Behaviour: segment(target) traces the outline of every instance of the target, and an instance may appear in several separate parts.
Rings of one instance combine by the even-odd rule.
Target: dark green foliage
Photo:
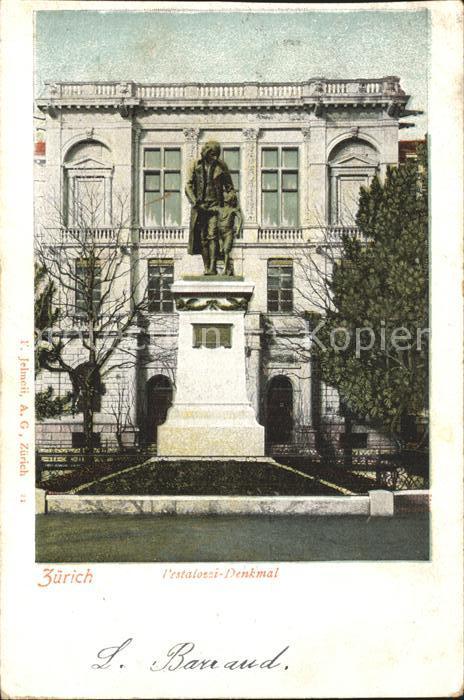
[[[59,316],[59,310],[53,307],[53,298],[55,291],[55,285],[50,281],[44,268],[36,264],[34,280],[35,297],[34,302],[35,346],[35,376],[39,374],[42,369],[50,369],[61,351],[61,342],[55,338],[47,337],[46,333],[50,333]],[[53,388],[49,386],[46,390],[36,393],[35,400],[37,420],[55,417],[70,411],[71,393],[64,397],[54,396]]]
[[[326,326],[316,335],[328,350],[317,349],[323,378],[329,385],[336,387],[344,403],[355,415],[363,417],[380,426],[396,437],[404,438],[404,424],[425,415],[428,403],[428,331],[428,310],[428,200],[426,147],[419,154],[418,159],[388,170],[384,184],[376,177],[370,187],[361,191],[357,223],[367,240],[367,245],[345,237],[341,257],[335,264],[329,287],[333,296],[333,309],[328,311]],[[355,352],[356,329],[371,328],[375,335],[373,349]],[[330,337],[338,327],[348,330],[350,342],[345,351],[331,348]],[[395,337],[394,330],[400,328],[406,329],[410,336],[403,332]],[[364,345],[368,340],[368,330],[360,334]],[[345,338],[340,331],[336,337],[341,347]]]
[[[36,393],[35,398],[36,415],[39,420],[47,418],[52,418],[69,412],[73,393],[69,392],[64,396],[55,396],[52,388],[50,385],[46,390]]]
[[[112,478],[100,481],[79,493],[84,494],[166,495],[213,495],[244,496],[309,495],[314,494],[325,495],[337,492],[319,483],[317,479],[303,476],[280,465],[270,462],[233,462],[209,460],[196,461],[188,460],[165,461],[161,459],[145,464],[138,469],[119,474]]]

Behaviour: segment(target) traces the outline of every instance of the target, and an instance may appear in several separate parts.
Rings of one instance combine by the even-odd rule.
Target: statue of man
[[[228,169],[225,163],[219,159],[221,148],[219,143],[215,141],[209,141],[202,147],[200,160],[194,162],[189,174],[185,191],[188,199],[192,205],[188,251],[190,255],[202,254],[205,275],[217,275],[216,265],[219,251],[219,239],[218,222],[220,210],[224,207],[224,194],[234,190],[232,180]]]

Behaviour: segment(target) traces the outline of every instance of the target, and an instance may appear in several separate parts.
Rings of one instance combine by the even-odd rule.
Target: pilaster
[[[244,139],[244,147],[243,170],[245,201],[241,203],[244,210],[245,224],[244,226],[245,230],[244,235],[246,239],[246,228],[256,228],[257,224],[258,170],[258,148],[259,128],[244,128],[242,132]]]
[[[141,144],[141,130],[138,126],[133,129],[133,156],[132,161],[133,165],[132,176],[132,225],[136,230],[140,225],[141,218],[140,205],[141,207],[140,198],[141,161],[140,142]]]
[[[182,130],[185,138],[185,142],[183,150],[183,162],[184,176],[183,181],[186,183],[189,171],[193,163],[198,157],[198,146],[201,130],[196,127],[189,127]],[[182,208],[182,224],[185,228],[189,226],[190,212],[190,203],[184,199],[184,205]]]
[[[310,192],[311,184],[309,176],[311,164],[311,146],[310,142],[311,136],[311,130],[310,126],[306,126],[301,129],[303,140],[303,151],[302,155],[303,161],[303,168],[299,170],[303,173],[301,188],[301,225],[305,227],[310,225],[311,216],[310,205]]]
[[[329,208],[327,198],[327,190],[326,139],[326,123],[324,119],[315,119],[310,128],[310,137],[305,139],[305,152],[307,172],[308,186],[305,210],[306,212],[306,222],[308,226],[315,227],[327,225]]]

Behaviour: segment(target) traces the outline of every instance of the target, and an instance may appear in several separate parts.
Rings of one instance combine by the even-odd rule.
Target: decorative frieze
[[[212,298],[208,299],[198,298],[184,298],[180,297],[175,299],[177,311],[198,311],[209,310],[232,311],[246,311],[248,307],[248,299],[244,298],[229,297],[225,298]]]

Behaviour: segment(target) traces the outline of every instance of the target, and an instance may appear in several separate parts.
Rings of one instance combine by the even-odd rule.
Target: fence
[[[40,481],[45,471],[49,473],[65,470],[76,470],[85,466],[89,462],[89,457],[84,448],[56,447],[56,445],[52,448],[42,447],[36,451],[36,480]],[[93,453],[93,458],[96,464],[101,465],[110,465],[116,461],[123,468],[126,463],[129,467],[136,459],[142,461],[156,453],[156,447],[148,445],[141,447],[128,447],[121,450],[117,447],[111,448],[104,447],[94,448]]]
[[[272,457],[278,461],[287,463],[315,476],[330,476],[337,482],[342,483],[356,492],[365,492],[368,486],[396,491],[414,489],[429,489],[429,455],[427,450],[405,449],[401,450],[384,447],[380,449],[340,449],[308,448],[307,442],[270,445],[269,450]]]

